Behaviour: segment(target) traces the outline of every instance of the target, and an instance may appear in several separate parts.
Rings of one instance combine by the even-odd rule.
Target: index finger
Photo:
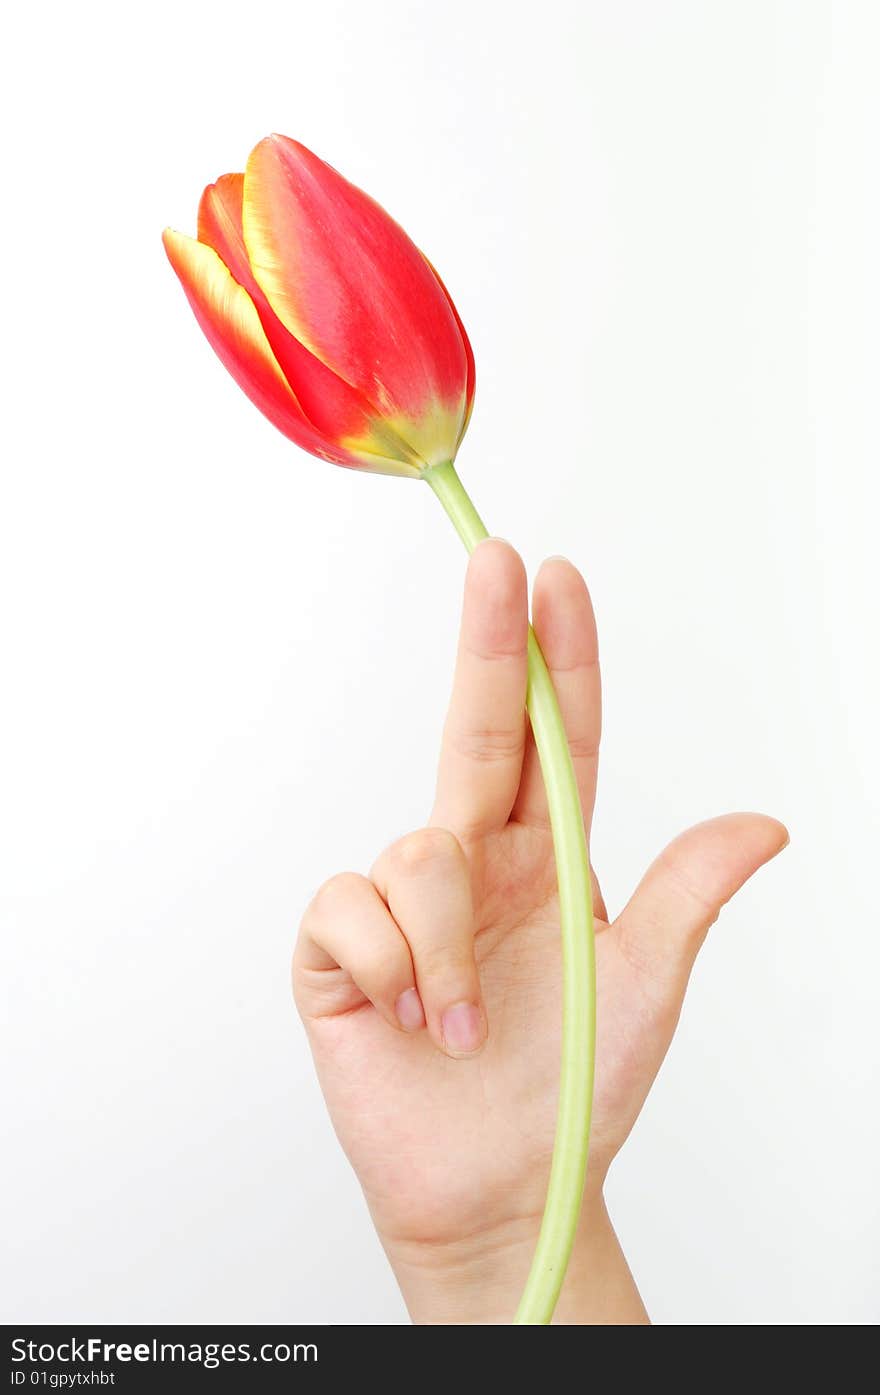
[[[510,545],[495,538],[481,542],[472,554],[466,575],[460,637],[453,690],[442,743],[432,824],[450,829],[464,841],[479,837],[507,823],[519,786],[525,742],[525,706],[527,671],[528,596],[526,574],[521,558]]]

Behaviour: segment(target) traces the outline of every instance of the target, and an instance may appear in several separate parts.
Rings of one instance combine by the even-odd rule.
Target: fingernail
[[[471,1003],[461,1002],[445,1010],[441,1017],[441,1030],[444,1047],[451,1055],[472,1055],[482,1047],[485,1037],[484,1019],[481,1009]]]
[[[420,998],[418,992],[415,988],[408,988],[398,998],[395,1005],[396,1016],[402,1028],[408,1032],[414,1032],[420,1030],[425,1024],[425,1018]]]

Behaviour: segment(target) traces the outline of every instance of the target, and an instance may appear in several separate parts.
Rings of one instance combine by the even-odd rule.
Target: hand
[[[467,571],[458,659],[430,824],[382,852],[368,877],[346,872],[324,884],[305,913],[294,959],[294,989],[334,1127],[363,1187],[375,1223],[415,1321],[510,1322],[540,1225],[553,1142],[560,1059],[561,966],[554,858],[539,763],[525,720],[527,585],[523,564],[511,546],[490,539],[476,548]],[[592,1139],[582,1221],[556,1320],[635,1323],[646,1319],[604,1210],[601,1191],[608,1167],[632,1128],[673,1036],[694,957],[725,901],[788,841],[783,825],[759,814],[732,814],[691,828],[661,853],[617,919],[611,923],[594,877],[598,996],[597,1070]],[[556,686],[578,779],[588,832],[594,805],[600,728],[600,685],[595,624],[586,585],[571,563],[554,558],[541,567],[533,589],[533,623]]]

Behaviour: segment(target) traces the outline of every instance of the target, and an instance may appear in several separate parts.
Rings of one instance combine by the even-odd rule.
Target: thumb
[[[654,862],[614,925],[624,956],[650,979],[665,987],[675,980],[683,991],[697,953],[722,907],[761,866],[782,850],[790,840],[785,826],[775,819],[755,813],[733,813],[699,824],[677,837]]]

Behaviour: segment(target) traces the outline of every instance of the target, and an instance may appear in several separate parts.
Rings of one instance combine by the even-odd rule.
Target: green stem
[[[587,1163],[594,1077],[596,1000],[594,938],[590,868],[581,804],[568,743],[552,680],[531,625],[528,636],[528,679],[527,706],[546,789],[557,869],[563,964],[563,1020],[560,1087],[554,1150],[541,1230],[529,1274],[515,1320],[516,1324],[549,1324],[561,1289],[577,1227]],[[450,462],[427,469],[423,475],[444,507],[469,553],[488,533]]]

